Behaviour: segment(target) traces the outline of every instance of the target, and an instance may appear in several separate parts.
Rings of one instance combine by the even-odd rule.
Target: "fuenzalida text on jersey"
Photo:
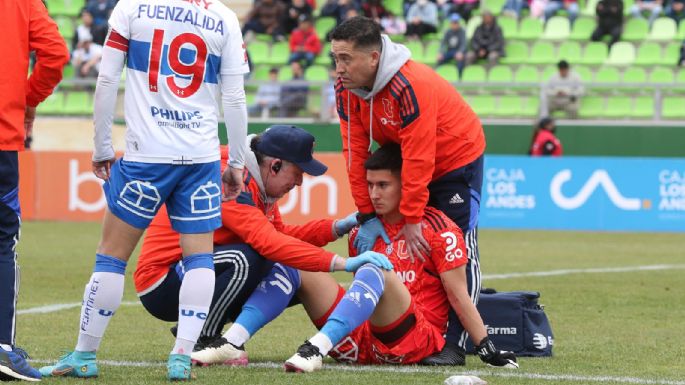
[[[166,20],[190,24],[200,28],[218,33],[224,35],[224,24],[222,20],[217,20],[209,15],[205,14],[199,14],[197,11],[180,7],[165,5],[160,5],[140,4],[138,8],[138,18],[146,17],[150,19]],[[204,1],[206,10],[211,2]],[[194,3],[194,1],[188,1]]]

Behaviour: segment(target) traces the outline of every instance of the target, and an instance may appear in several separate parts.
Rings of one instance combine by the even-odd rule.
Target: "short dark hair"
[[[565,60],[560,60],[557,65],[558,69],[566,69],[570,68],[569,63]]]
[[[277,67],[272,67],[269,69],[269,73],[272,74],[278,74],[279,72],[279,68]]]
[[[261,133],[256,135],[251,139],[250,144],[250,148],[251,150],[254,154],[257,161],[258,165],[263,165],[264,161],[264,159],[266,155],[257,150],[257,148],[261,140],[261,136],[262,134]]]
[[[355,47],[366,49],[380,48],[382,45],[381,30],[380,25],[370,18],[362,16],[356,16],[346,20],[332,30],[330,37],[331,40],[340,40],[354,43]]]
[[[364,165],[366,170],[388,170],[397,175],[401,174],[402,164],[402,157],[401,148],[399,144],[392,142],[388,142],[376,150],[366,161]]]

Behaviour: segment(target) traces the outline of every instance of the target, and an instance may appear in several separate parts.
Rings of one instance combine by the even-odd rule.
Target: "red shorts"
[[[421,310],[414,307],[413,313],[416,318],[416,323],[400,340],[389,347],[376,338],[372,332],[370,322],[366,321],[334,347],[328,354],[338,362],[360,364],[413,364],[441,350],[445,343],[441,330],[426,320]]]

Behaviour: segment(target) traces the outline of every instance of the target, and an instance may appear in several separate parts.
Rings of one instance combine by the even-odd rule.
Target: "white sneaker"
[[[286,372],[298,372],[296,373],[311,372],[321,369],[323,357],[318,348],[310,343],[309,341],[305,341],[305,343],[298,348],[297,353],[287,360],[284,366]]]
[[[241,347],[237,347],[228,342],[225,338],[221,337],[214,341],[203,349],[198,351],[193,351],[191,354],[191,360],[193,364],[200,366],[218,365],[241,366],[246,366],[248,363],[248,354],[241,345]]]

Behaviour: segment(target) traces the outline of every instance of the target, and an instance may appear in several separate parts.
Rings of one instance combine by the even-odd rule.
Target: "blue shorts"
[[[103,186],[109,209],[116,216],[131,226],[141,229],[146,229],[164,202],[173,228],[178,233],[203,233],[210,232],[221,226],[221,198],[220,161],[189,165],[177,165],[131,162],[119,159],[112,165],[110,178]]]

